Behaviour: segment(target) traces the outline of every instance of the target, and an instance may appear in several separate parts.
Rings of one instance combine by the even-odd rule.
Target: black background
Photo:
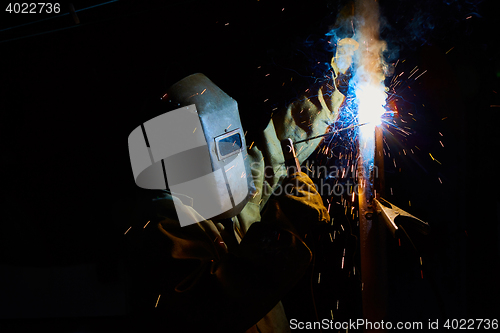
[[[2,298],[0,315],[8,325],[20,325],[20,318],[70,318],[58,321],[63,328],[78,329],[76,317],[84,318],[122,316],[128,312],[126,282],[121,269],[124,253],[124,234],[133,219],[142,218],[131,207],[137,193],[128,158],[127,136],[135,127],[158,114],[152,104],[170,84],[190,73],[203,72],[238,102],[244,123],[250,135],[265,123],[273,109],[284,106],[306,88],[314,84],[318,62],[328,62],[331,55],[315,44],[333,23],[339,6],[337,2],[194,1],[119,1],[78,12],[79,25],[68,15],[25,26],[16,27],[51,15],[0,13],[1,30],[0,35],[1,78],[0,85],[2,184],[1,244]],[[484,1],[475,7],[466,1],[432,2],[432,9],[426,1],[379,1],[389,27],[381,33],[395,51],[393,59],[407,59],[400,68],[410,70],[417,65],[428,72],[401,93],[412,105],[418,105],[419,122],[413,124],[416,134],[403,143],[408,147],[417,145],[424,151],[413,159],[398,157],[404,172],[388,168],[387,185],[394,188],[393,202],[434,225],[438,232],[429,241],[443,265],[433,270],[439,288],[448,288],[444,293],[448,311],[458,316],[491,317],[500,313],[496,300],[499,294],[496,284],[500,255],[499,234],[500,197],[497,192],[498,115],[500,102],[500,67],[493,1]],[[73,2],[76,10],[96,5],[98,1]],[[392,297],[410,310],[404,297],[399,294]],[[430,152],[442,165],[423,157]],[[61,3],[62,13],[68,12],[68,4]]]

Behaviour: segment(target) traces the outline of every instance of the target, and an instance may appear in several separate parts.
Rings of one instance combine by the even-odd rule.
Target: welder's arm
[[[263,214],[261,222],[253,223],[236,249],[228,251],[222,246],[220,235],[212,222],[208,221],[185,227],[175,227],[169,218],[159,224],[160,230],[173,241],[172,257],[180,259],[197,259],[191,271],[186,271],[185,278],[177,287],[177,292],[170,298],[171,306],[169,311],[177,311],[181,316],[189,312],[193,324],[197,319],[201,323],[218,331],[238,332],[246,330],[264,317],[297,282],[305,272],[311,260],[311,253],[298,234],[305,229],[303,225],[328,219],[326,209],[317,205],[321,199],[306,174],[299,174],[289,179],[296,187],[287,194],[271,199],[270,208]],[[290,212],[284,211],[291,205],[295,207]],[[304,221],[296,219],[309,219]]]
[[[273,223],[257,223],[251,226],[236,251],[229,252],[218,262],[214,273],[222,294],[226,299],[221,308],[222,312],[227,314],[226,320],[217,324],[219,329],[237,332],[239,331],[229,329],[237,327],[243,331],[254,325],[268,313],[303,276],[311,260],[311,253],[308,247],[294,234]]]
[[[305,272],[311,260],[311,252],[298,236],[273,221],[254,223],[249,229],[239,245],[229,251],[224,251],[224,245],[214,232],[212,221],[205,221],[196,225],[173,229],[165,219],[159,225],[160,230],[173,241],[172,256],[178,259],[170,268],[178,273],[181,278],[170,287],[171,293],[163,295],[159,307],[165,309],[166,321],[180,320],[179,325],[186,327],[186,332],[195,331],[202,331],[208,328],[216,332],[244,332],[262,319],[299,280]]]
[[[306,174],[299,172],[285,179],[282,184],[283,194],[271,198],[267,210],[263,212],[261,222],[253,223],[240,244],[238,251],[229,254],[218,266],[216,273],[226,291],[236,303],[245,304],[246,308],[251,309],[252,316],[248,316],[248,324],[254,323],[264,316],[298,281],[305,272],[311,259],[311,253],[301,238],[315,226],[329,222],[330,218],[320,196],[311,180]],[[245,281],[243,285],[239,283]]]

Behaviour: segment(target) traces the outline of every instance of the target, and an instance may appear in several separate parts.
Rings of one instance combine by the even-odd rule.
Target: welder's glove
[[[275,191],[275,194],[269,203],[269,207],[263,213],[262,218],[262,222],[273,219],[282,227],[296,233],[301,237],[308,233],[314,226],[323,225],[330,221],[330,217],[321,197],[311,179],[304,172],[297,172],[292,175],[285,178],[282,183],[280,188]]]

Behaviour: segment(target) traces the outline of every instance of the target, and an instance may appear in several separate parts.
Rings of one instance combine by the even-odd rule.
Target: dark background
[[[203,72],[238,102],[249,136],[266,123],[273,109],[283,107],[305,89],[314,85],[332,54],[325,47],[324,33],[334,24],[339,2],[265,1],[192,1],[119,1],[95,7],[100,1],[75,1],[79,24],[69,14],[28,25],[23,24],[52,17],[48,15],[0,13],[0,54],[1,64],[0,97],[2,149],[2,212],[0,228],[1,316],[8,328],[57,323],[63,330],[93,329],[94,318],[105,317],[115,325],[126,325],[125,316],[129,311],[127,278],[123,272],[126,240],[124,234],[132,221],[143,217],[132,208],[137,193],[128,158],[127,136],[136,126],[158,114],[153,103],[170,84],[190,73]],[[415,134],[407,138],[387,139],[399,167],[386,169],[386,187],[393,187],[391,202],[434,225],[435,234],[424,242],[430,261],[429,273],[436,282],[430,303],[440,297],[448,317],[492,318],[500,312],[498,307],[499,235],[500,202],[496,161],[500,82],[500,64],[493,1],[447,1],[439,2],[417,1],[379,1],[388,25],[381,33],[391,48],[391,61],[407,59],[398,69],[409,71],[415,66],[428,70],[418,81],[407,82],[411,88],[399,90],[404,106],[418,120],[409,124]],[[418,298],[418,288],[413,283],[402,264],[392,270],[396,293],[390,296],[394,304],[394,318],[402,318],[428,301]],[[401,155],[401,148],[421,147],[412,158]],[[65,3],[61,3],[61,15],[71,8]],[[397,254],[393,263],[407,262]],[[430,152],[441,164],[430,159]]]

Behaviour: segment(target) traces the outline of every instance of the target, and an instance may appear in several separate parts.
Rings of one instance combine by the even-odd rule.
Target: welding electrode
[[[285,139],[281,141],[281,145],[285,160],[285,165],[287,168],[287,172],[289,176],[296,172],[301,170],[300,164],[297,158],[294,146],[294,144],[305,142],[314,139],[323,137],[341,132],[350,129],[362,126],[369,123],[358,124],[349,126],[341,129],[313,137],[307,139],[294,142],[289,138]]]
[[[365,125],[369,123],[370,122],[368,122],[360,124],[354,125],[353,125],[337,130],[313,137],[307,139],[301,140],[294,142],[294,144],[305,142],[309,141],[310,140],[335,134],[346,130],[351,129]]]

